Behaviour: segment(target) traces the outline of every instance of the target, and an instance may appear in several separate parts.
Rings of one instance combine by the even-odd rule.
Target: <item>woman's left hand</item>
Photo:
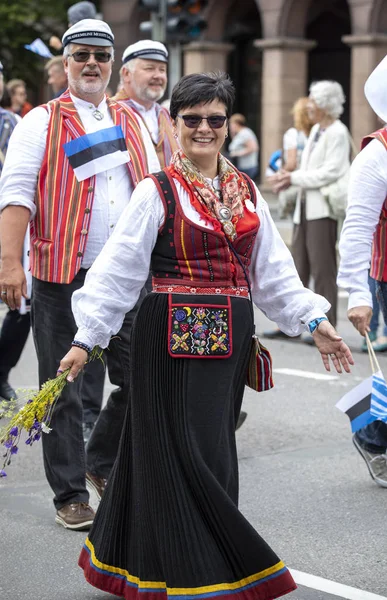
[[[314,341],[320,353],[326,370],[330,372],[330,359],[338,373],[342,373],[342,368],[348,373],[350,373],[350,365],[354,365],[354,361],[350,350],[348,346],[338,334],[333,326],[327,321],[322,321],[313,334]]]

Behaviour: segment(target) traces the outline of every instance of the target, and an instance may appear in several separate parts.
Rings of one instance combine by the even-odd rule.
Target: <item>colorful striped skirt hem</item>
[[[236,582],[190,588],[169,588],[165,582],[147,581],[142,581],[137,577],[129,574],[127,570],[104,564],[96,558],[94,548],[89,539],[87,538],[79,559],[79,566],[83,568],[85,577],[90,584],[104,591],[122,597],[126,600],[138,600],[140,593],[143,600],[164,600],[168,599],[179,600],[204,600],[208,598],[242,600],[271,600],[294,590],[296,586],[288,570],[281,560],[272,567]]]

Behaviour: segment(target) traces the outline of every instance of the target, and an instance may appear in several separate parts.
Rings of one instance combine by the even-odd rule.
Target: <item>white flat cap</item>
[[[62,43],[64,47],[70,43],[74,43],[99,46],[113,46],[114,42],[114,36],[108,24],[104,21],[93,19],[83,19],[70,27],[65,33],[62,38]]]
[[[128,46],[123,53],[122,60],[123,64],[135,58],[139,58],[164,62],[168,62],[168,52],[165,46],[161,42],[150,40],[141,40]]]

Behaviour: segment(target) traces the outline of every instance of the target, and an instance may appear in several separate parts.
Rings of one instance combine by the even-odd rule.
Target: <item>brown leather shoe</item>
[[[103,478],[93,475],[90,473],[86,473],[86,484],[89,484],[96,494],[99,500],[101,500],[102,495],[105,490],[107,482],[107,479]]]
[[[55,519],[56,522],[66,528],[74,530],[85,530],[90,529],[94,519],[95,513],[93,509],[86,503],[77,502],[79,503],[72,503],[64,506],[58,510]]]

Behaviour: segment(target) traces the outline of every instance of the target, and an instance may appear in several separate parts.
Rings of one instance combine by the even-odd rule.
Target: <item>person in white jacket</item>
[[[326,197],[324,187],[335,182],[347,174],[350,166],[350,138],[346,126],[338,119],[342,113],[345,98],[341,85],[333,81],[321,81],[311,85],[309,97],[309,115],[315,123],[302,156],[300,168],[292,172],[281,171],[276,178],[275,191],[286,189],[292,184],[300,187],[294,215],[294,226],[292,245],[292,252],[296,267],[303,284],[307,286],[311,277],[314,279],[314,288],[317,293],[326,297],[332,305],[328,315],[331,323],[335,325],[337,320],[337,263],[336,258],[337,220]]]

